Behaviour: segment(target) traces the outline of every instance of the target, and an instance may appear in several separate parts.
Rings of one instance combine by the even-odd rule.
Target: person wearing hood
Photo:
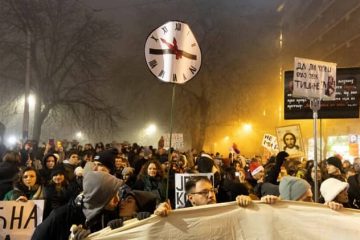
[[[90,171],[85,174],[83,181],[83,191],[74,201],[70,201],[67,205],[62,206],[56,209],[36,228],[31,240],[55,239],[64,240],[68,238],[71,233],[69,228],[73,228],[73,234],[75,239],[82,239],[92,232],[98,231],[106,227],[109,221],[118,218],[118,212],[116,211],[119,201],[119,190],[123,183],[123,182],[110,174],[99,171]],[[71,226],[75,224],[80,226],[76,227]]]
[[[53,154],[48,154],[44,156],[42,162],[42,169],[39,170],[39,172],[42,182],[45,186],[48,185],[51,179],[51,174],[52,168],[53,170],[57,163],[57,157]]]
[[[69,184],[66,178],[65,177],[65,170],[62,164],[57,164],[52,170],[50,175],[51,179],[48,184],[49,185],[45,186],[44,193],[45,203],[44,214],[43,219],[44,219],[49,215],[52,210],[64,205],[69,201],[72,196],[72,191],[69,190],[68,184]]]

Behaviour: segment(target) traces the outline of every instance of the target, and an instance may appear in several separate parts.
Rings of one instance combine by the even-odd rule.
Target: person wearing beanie
[[[287,176],[283,177],[279,185],[280,198],[283,200],[299,201],[312,202],[313,202],[312,198],[313,194],[312,195],[311,187],[309,183],[303,179],[295,177],[290,176]]]
[[[56,239],[68,239],[70,233],[70,227],[75,224],[80,226],[73,228],[73,234],[75,239],[80,239],[84,238],[92,232],[94,232],[106,227],[109,221],[118,218],[116,208],[119,202],[119,190],[123,183],[122,181],[111,175],[100,171],[90,171],[85,174],[83,181],[83,192],[75,200],[69,201],[69,203],[54,210],[41,224],[37,226],[31,240]]]
[[[211,173],[213,168],[214,162],[211,156],[207,154],[203,153],[196,161],[197,169],[200,173]]]
[[[124,221],[134,218],[140,220],[144,219],[148,217],[155,211],[156,205],[156,195],[153,193],[144,191],[132,190],[128,188],[124,188],[121,198],[120,202],[119,215],[120,218],[115,220],[110,221],[108,224],[112,229],[116,228],[121,227]]]
[[[344,172],[341,160],[337,157],[333,156],[335,157],[331,157],[326,160],[326,167],[329,179],[330,178],[335,178],[341,181],[346,181],[344,176],[342,175],[346,172]]]
[[[251,162],[249,168],[249,172],[250,170],[251,175],[255,180],[260,181],[263,179],[264,173],[264,167],[258,162]]]
[[[94,171],[103,171],[108,173],[113,174],[113,173],[115,169],[115,160],[118,154],[118,150],[116,148],[112,148],[98,153],[94,158]]]
[[[326,205],[332,205],[337,206],[336,210],[341,208],[344,207],[351,207],[348,203],[349,199],[348,196],[348,192],[349,184],[346,182],[344,182],[334,178],[329,178],[323,182],[320,187],[320,191],[322,196],[323,196]]]

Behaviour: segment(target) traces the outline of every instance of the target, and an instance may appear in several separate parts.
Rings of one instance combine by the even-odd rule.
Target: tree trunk
[[[32,140],[37,140],[35,141],[39,142],[41,135],[42,125],[44,122],[44,121],[48,115],[50,107],[45,107],[42,112],[41,109],[41,105],[40,103],[36,103],[35,107],[34,118],[33,127]]]

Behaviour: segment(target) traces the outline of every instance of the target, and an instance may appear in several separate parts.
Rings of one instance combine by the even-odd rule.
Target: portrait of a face
[[[293,126],[288,126],[280,127],[276,128],[277,137],[278,141],[279,149],[281,151],[285,151],[291,155],[296,155],[303,156],[304,154],[304,150],[302,142],[300,127],[300,125],[291,125]]]

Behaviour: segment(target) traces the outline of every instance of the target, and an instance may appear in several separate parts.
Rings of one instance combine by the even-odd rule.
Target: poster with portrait
[[[291,125],[289,126],[285,126],[277,127],[276,129],[276,133],[278,141],[279,151],[285,151],[292,157],[299,157],[304,156],[304,152],[305,153],[302,139],[300,125]]]

